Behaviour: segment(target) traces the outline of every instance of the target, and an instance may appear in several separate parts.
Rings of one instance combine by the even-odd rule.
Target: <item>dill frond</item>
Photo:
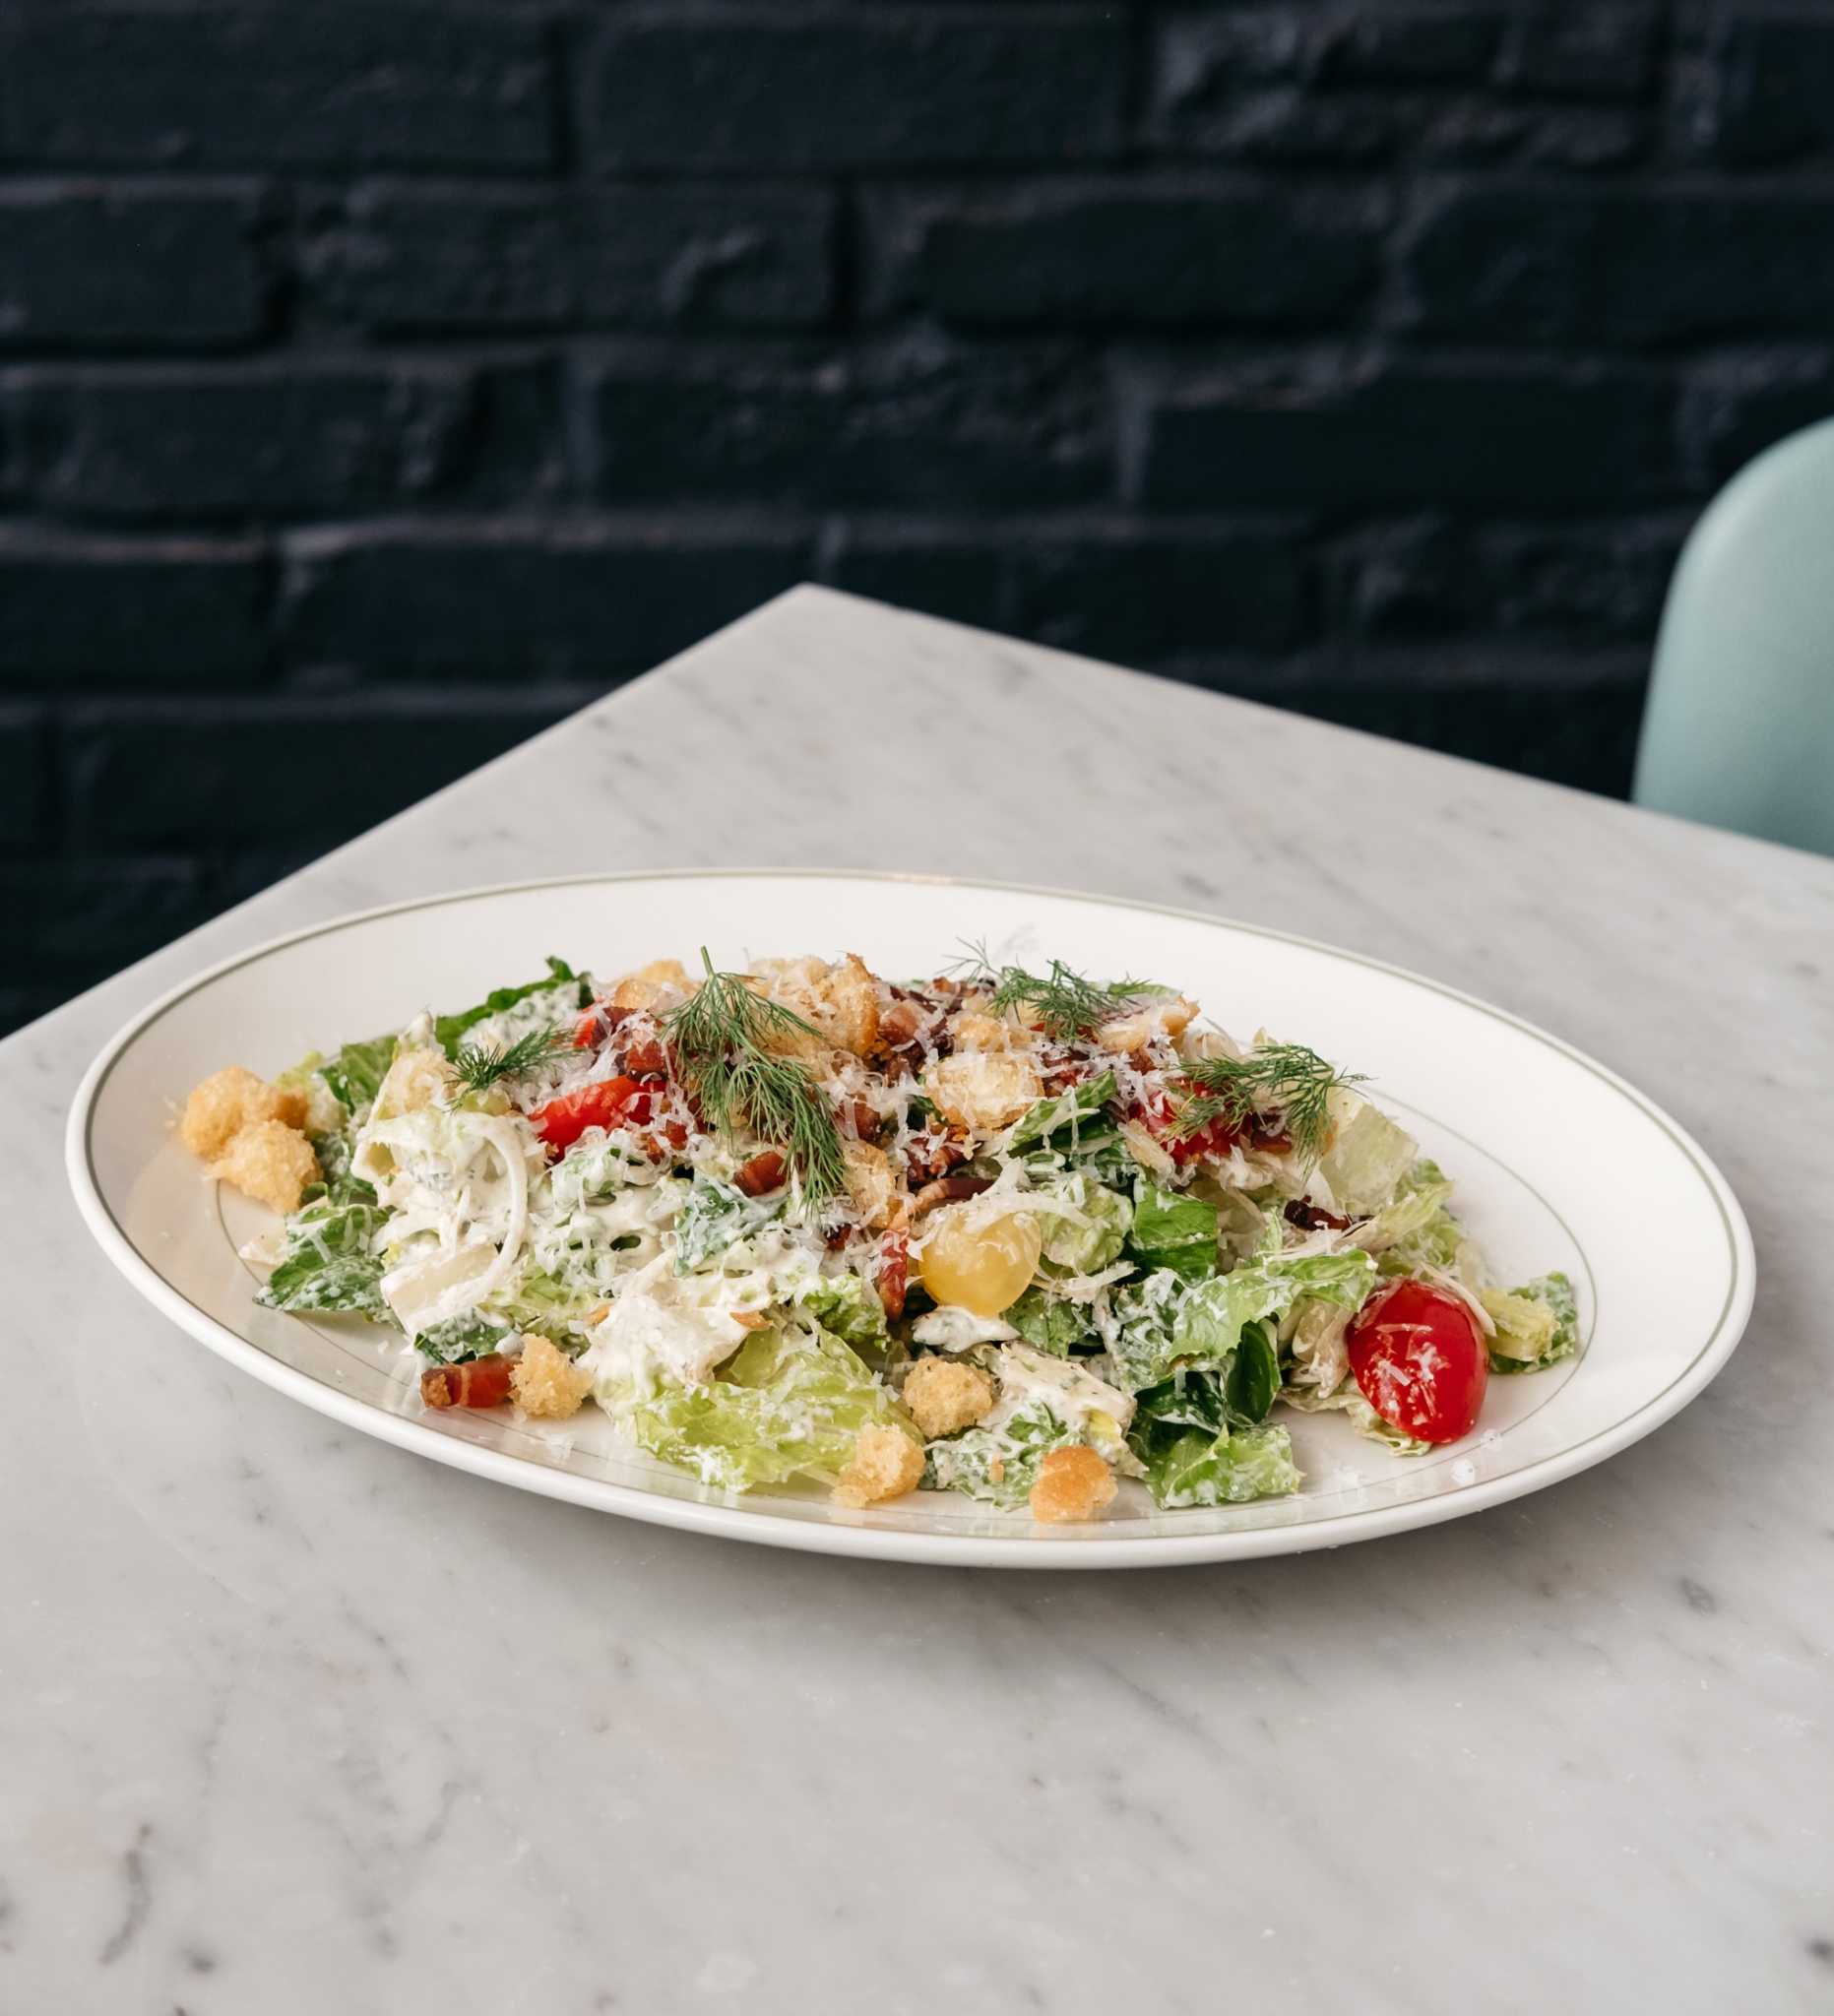
[[[791,1010],[756,990],[743,975],[716,972],[706,948],[701,948],[706,976],[694,994],[666,1018],[664,1027],[673,1052],[676,1072],[694,1097],[704,1117],[729,1141],[744,1127],[786,1154],[806,1196],[819,1202],[845,1188],[846,1158],[830,1102],[805,1069],[794,1059],[774,1053],[767,1041],[772,1035],[822,1034]]]
[[[957,970],[992,989],[992,1008],[998,1013],[1029,1005],[1045,1033],[1060,1042],[1090,1035],[1144,994],[1156,991],[1154,983],[1129,977],[1110,982],[1095,982],[1054,958],[1043,976],[1010,965],[994,968],[982,944],[969,944]]]
[[[557,1029],[532,1031],[504,1048],[469,1043],[462,1044],[451,1061],[464,1086],[474,1093],[482,1091],[501,1080],[535,1068],[570,1046],[568,1033]]]
[[[1360,1075],[1342,1073],[1306,1045],[1268,1043],[1240,1058],[1219,1057],[1194,1063],[1170,1082],[1174,1092],[1183,1095],[1174,1119],[1174,1132],[1184,1137],[1219,1119],[1237,1127],[1253,1116],[1280,1116],[1298,1155],[1310,1161],[1322,1151],[1329,1128],[1329,1094],[1335,1089],[1362,1082]]]

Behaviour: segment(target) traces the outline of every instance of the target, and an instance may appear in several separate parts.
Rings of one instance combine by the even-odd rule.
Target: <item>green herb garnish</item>
[[[669,1014],[664,1025],[678,1075],[693,1096],[704,1118],[730,1142],[744,1128],[786,1154],[806,1197],[819,1202],[845,1188],[846,1161],[832,1106],[801,1064],[769,1048],[769,1038],[804,1034],[822,1039],[822,1033],[791,1010],[758,991],[748,976],[716,971],[705,948],[701,951],[706,977],[692,996]]]
[[[1029,1005],[1044,1032],[1059,1042],[1090,1035],[1144,994],[1159,991],[1152,982],[1127,978],[1106,983],[1095,982],[1058,960],[1051,959],[1047,973],[1042,976],[1012,965],[993,968],[983,946],[970,945],[962,965],[970,977],[992,988],[991,1008],[998,1014]]]
[[[1237,1127],[1257,1115],[1280,1114],[1296,1150],[1306,1160],[1315,1159],[1323,1149],[1330,1124],[1328,1100],[1332,1090],[1362,1082],[1360,1076],[1342,1073],[1314,1051],[1300,1044],[1267,1043],[1241,1058],[1220,1057],[1194,1063],[1170,1082],[1174,1093],[1183,1094],[1172,1127],[1177,1136],[1187,1137],[1219,1119]]]
[[[505,1047],[462,1043],[452,1058],[453,1067],[467,1088],[478,1094],[501,1080],[531,1070],[571,1046],[570,1035],[560,1029],[533,1030]]]

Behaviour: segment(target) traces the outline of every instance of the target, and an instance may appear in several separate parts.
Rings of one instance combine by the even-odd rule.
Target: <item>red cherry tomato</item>
[[[1470,1432],[1477,1422],[1487,1380],[1487,1353],[1478,1326],[1466,1305],[1449,1292],[1405,1279],[1375,1292],[1351,1324],[1348,1341],[1351,1367],[1362,1395],[1381,1418],[1414,1437],[1432,1443],[1454,1442]]]
[[[629,1076],[620,1075],[561,1096],[529,1113],[531,1124],[552,1151],[564,1151],[591,1127],[613,1127],[626,1118],[640,1125],[648,1120],[653,1091]]]
[[[1155,1089],[1135,1103],[1133,1116],[1141,1119],[1176,1166],[1182,1166],[1204,1158],[1227,1160],[1241,1131],[1221,1116],[1188,1133],[1179,1132],[1176,1125],[1176,1107],[1166,1091]]]

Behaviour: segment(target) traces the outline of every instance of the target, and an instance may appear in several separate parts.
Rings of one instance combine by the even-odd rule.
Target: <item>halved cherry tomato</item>
[[[530,1122],[551,1150],[564,1151],[591,1127],[612,1127],[627,1119],[641,1125],[649,1119],[653,1091],[630,1076],[620,1075],[563,1095],[529,1113]]]
[[[1478,1325],[1467,1306],[1454,1294],[1422,1283],[1404,1280],[1378,1291],[1364,1304],[1349,1328],[1348,1343],[1351,1367],[1363,1396],[1382,1418],[1421,1440],[1436,1443],[1457,1441],[1475,1427],[1487,1382],[1487,1353]]]

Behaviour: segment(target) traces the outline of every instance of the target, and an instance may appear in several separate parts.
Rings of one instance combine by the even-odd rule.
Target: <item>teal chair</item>
[[[1636,803],[1745,834],[1834,855],[1834,418],[1815,424],[1772,447],[1743,469],[1712,502],[1684,545],[1663,611],[1632,793]]]

